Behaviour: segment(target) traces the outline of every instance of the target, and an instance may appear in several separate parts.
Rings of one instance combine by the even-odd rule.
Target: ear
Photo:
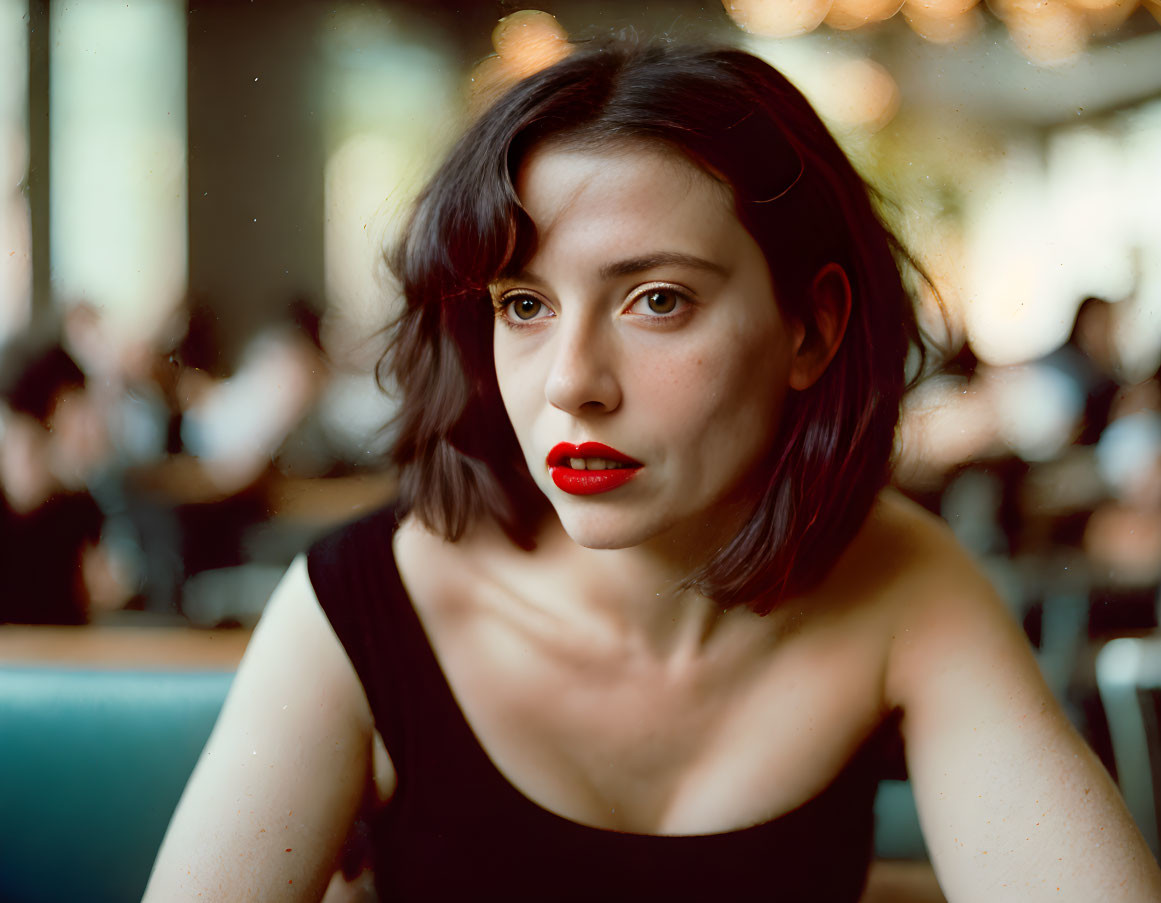
[[[848,277],[840,264],[832,262],[825,265],[814,278],[811,287],[813,321],[799,326],[797,348],[790,374],[790,387],[800,391],[807,389],[817,381],[835,355],[845,333],[850,314],[851,292]]]

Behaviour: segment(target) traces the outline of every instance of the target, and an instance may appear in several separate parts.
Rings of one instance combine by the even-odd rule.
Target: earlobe
[[[801,391],[807,389],[819,379],[834,356],[845,334],[851,308],[851,290],[847,274],[839,264],[832,262],[819,269],[811,285],[813,320],[808,324],[796,324],[796,352],[790,375],[790,388]]]

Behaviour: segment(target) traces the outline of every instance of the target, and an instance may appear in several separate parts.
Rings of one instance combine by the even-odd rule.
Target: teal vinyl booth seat
[[[0,900],[8,903],[136,903],[140,900],[154,859],[169,820],[226,695],[233,673],[220,671],[147,671],[87,670],[32,666],[0,668]]]
[[[233,673],[221,671],[88,670],[38,666],[0,667],[0,902],[19,903],[138,903],[164,831],[227,693]],[[885,781],[876,800],[876,853],[885,859],[924,860],[926,855],[909,787],[905,782]]]

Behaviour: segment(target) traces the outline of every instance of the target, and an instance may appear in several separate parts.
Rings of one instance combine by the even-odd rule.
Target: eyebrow
[[[726,275],[726,268],[714,262],[693,255],[670,251],[660,251],[605,264],[599,270],[600,276],[605,279],[627,276],[663,266],[677,266],[708,271],[720,275]]]
[[[600,278],[607,280],[632,275],[649,270],[666,266],[676,266],[702,270],[723,276],[729,274],[725,266],[694,255],[673,251],[658,251],[605,264],[598,270]],[[536,275],[527,271],[497,281],[503,282],[542,281]]]

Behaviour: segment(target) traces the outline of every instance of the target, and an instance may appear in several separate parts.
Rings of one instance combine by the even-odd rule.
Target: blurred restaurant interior
[[[281,573],[313,537],[393,497],[394,477],[383,463],[393,402],[373,373],[397,297],[383,259],[416,191],[464,122],[509,82],[567,52],[568,43],[626,27],[737,43],[773,62],[810,98],[882,199],[883,212],[931,278],[912,287],[935,351],[904,407],[894,479],[899,489],[944,518],[989,574],[1027,632],[1053,691],[1120,784],[1156,855],[1161,784],[1159,715],[1161,652],[1158,625],[1161,543],[1161,0],[724,0],[541,0],[535,12],[513,2],[430,0],[238,0],[0,0],[0,625],[0,771],[44,749],[12,742],[30,674],[229,674]],[[207,733],[222,688],[178,690],[158,678],[152,718],[180,693],[194,693],[204,728],[173,756],[186,773]],[[32,798],[0,786],[0,873],[31,848],[25,825],[3,815]],[[136,841],[149,862],[184,779],[157,775],[160,800]]]

